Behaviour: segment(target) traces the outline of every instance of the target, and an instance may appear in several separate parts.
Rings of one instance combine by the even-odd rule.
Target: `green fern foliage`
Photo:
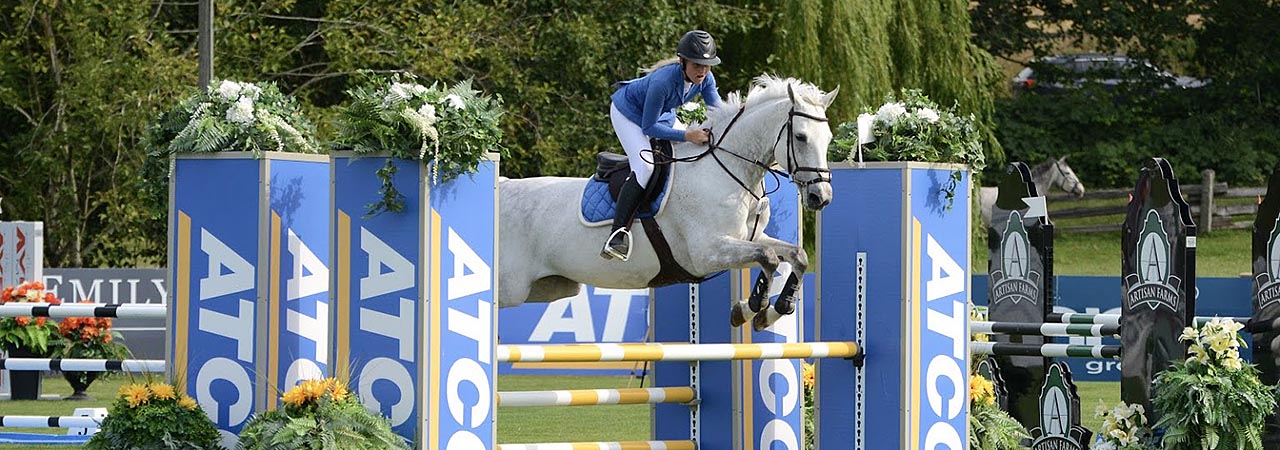
[[[500,120],[503,114],[500,97],[490,97],[473,89],[471,80],[465,80],[448,87],[436,82],[426,87],[412,74],[398,73],[389,77],[367,76],[368,80],[347,91],[351,101],[340,111],[337,121],[338,135],[334,144],[335,149],[370,154],[385,154],[395,157],[429,164],[432,171],[432,183],[446,183],[465,173],[474,173],[487,153],[506,154]],[[403,210],[403,199],[389,181],[395,170],[385,168],[377,174],[383,179],[382,200],[369,206],[369,214]]]
[[[244,450],[389,450],[409,448],[405,439],[394,433],[388,420],[366,410],[340,381],[332,378],[321,380],[306,380],[283,395],[283,408],[256,414],[241,431],[238,448]]]
[[[163,113],[150,128],[144,141],[150,156],[163,158],[175,153],[207,153],[227,151],[251,151],[257,153],[268,151],[318,153],[318,148],[314,139],[314,126],[302,114],[294,98],[280,92],[274,83],[252,83],[223,80],[211,84],[207,90],[188,96],[174,108]]]

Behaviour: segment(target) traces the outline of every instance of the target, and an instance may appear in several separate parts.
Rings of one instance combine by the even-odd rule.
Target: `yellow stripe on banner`
[[[350,217],[342,211],[337,212],[337,261],[333,262],[337,265],[336,300],[333,313],[336,320],[336,334],[335,339],[337,343],[334,354],[335,374],[340,377],[349,377],[354,380],[355,374],[350,373],[350,325],[351,315],[350,280],[351,248]]]
[[[442,312],[441,283],[441,260],[442,248],[441,231],[442,217],[436,209],[430,208],[429,244],[430,262],[426,269],[430,272],[428,304],[429,311],[428,340],[429,345],[426,359],[418,364],[428,364],[428,390],[430,397],[428,404],[427,430],[422,437],[428,441],[428,449],[439,450],[440,405],[441,399],[438,393],[445,392],[440,383],[442,354],[441,353],[441,334],[440,325]]]
[[[177,264],[173,301],[175,316],[174,322],[175,332],[175,342],[173,359],[174,373],[170,374],[172,379],[176,376],[188,376],[187,367],[189,339],[191,329],[189,319],[189,311],[191,304],[190,271],[192,270],[190,260],[192,250],[191,233],[191,218],[179,210],[177,222]]]
[[[286,380],[277,378],[279,371],[281,338],[280,333],[280,316],[281,304],[280,285],[282,234],[281,218],[277,212],[272,211],[271,216],[269,269],[269,279],[268,284],[269,298],[268,321],[269,333],[267,337],[268,371],[268,383],[279,383],[277,388],[280,393],[289,388],[283,385]],[[274,399],[267,402],[267,410],[276,410],[279,402]]]
[[[913,216],[911,230],[911,265],[909,313],[910,320],[911,346],[908,358],[912,377],[908,408],[911,431],[907,437],[910,441],[909,448],[915,450],[919,448],[920,442],[920,418],[922,411],[918,410],[923,405],[920,401],[921,353],[920,347],[922,299],[920,292],[922,257],[921,223]]]

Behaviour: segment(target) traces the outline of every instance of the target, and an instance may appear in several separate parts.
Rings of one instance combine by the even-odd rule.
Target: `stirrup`
[[[615,258],[625,262],[629,260],[632,246],[632,236],[628,228],[624,227],[614,231],[610,236],[600,254],[607,259],[611,259]],[[619,235],[620,232],[624,241],[626,252],[624,253],[619,251],[609,244],[614,242],[614,237]]]

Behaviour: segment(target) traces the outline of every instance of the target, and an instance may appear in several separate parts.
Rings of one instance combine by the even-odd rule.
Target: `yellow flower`
[[[184,395],[178,402],[179,406],[189,410],[194,410],[197,406],[196,402],[193,398]]]
[[[970,394],[971,402],[988,405],[994,405],[995,401],[994,390],[994,384],[981,375],[973,374],[970,380]]]
[[[345,385],[335,378],[328,378],[325,380],[326,390],[331,397],[336,400],[341,400],[346,398],[349,394],[349,392]]]
[[[802,383],[805,389],[813,389],[815,382],[815,366],[816,365],[802,362],[801,369],[801,373]]]
[[[161,399],[171,399],[175,397],[175,390],[171,385],[164,383],[156,383],[149,385],[150,392],[154,398]]]
[[[131,407],[136,407],[148,401],[149,397],[149,391],[145,385],[139,384],[130,384],[121,388],[121,394],[128,402]]]

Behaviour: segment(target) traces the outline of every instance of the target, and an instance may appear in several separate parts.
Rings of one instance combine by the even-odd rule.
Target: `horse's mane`
[[[788,98],[788,86],[791,86],[797,101],[821,106],[824,93],[815,85],[793,78],[783,78],[766,74],[755,78],[749,91],[744,101],[739,92],[733,92],[726,95],[719,107],[708,109],[708,124],[722,124],[730,121],[744,103],[759,104],[771,100],[780,98],[784,99]]]

